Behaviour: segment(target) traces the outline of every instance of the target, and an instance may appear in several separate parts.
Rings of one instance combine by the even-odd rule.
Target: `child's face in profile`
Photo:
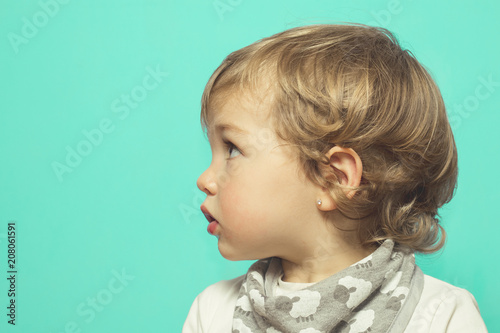
[[[277,256],[283,258],[300,255],[301,248],[306,246],[308,223],[315,214],[319,214],[315,204],[319,189],[304,176],[290,147],[278,145],[285,143],[276,138],[269,122],[264,119],[267,114],[267,103],[253,103],[251,98],[238,98],[239,95],[233,94],[221,107],[213,110],[211,126],[207,129],[212,152],[212,162],[199,178],[197,182],[198,187],[208,195],[203,205],[217,221],[209,226],[209,232],[218,237],[218,249],[224,257],[231,260],[248,260]]]

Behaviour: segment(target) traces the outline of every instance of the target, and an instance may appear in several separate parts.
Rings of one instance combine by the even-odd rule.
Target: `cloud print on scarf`
[[[393,271],[392,269],[386,273],[384,282],[382,284],[380,290],[381,293],[387,293],[394,290],[398,285],[400,281],[402,276],[402,272],[400,271],[394,273],[394,269]]]
[[[281,308],[286,311],[289,311],[290,316],[297,320],[297,322],[302,321],[310,321],[314,320],[313,314],[314,316],[320,303],[321,295],[318,291],[303,290],[293,292],[289,293],[285,296],[281,296],[277,298],[277,306]]]
[[[397,287],[393,292],[390,299],[389,299],[387,303],[386,308],[396,310],[394,311],[399,311],[399,310],[404,302],[410,290],[406,287]]]
[[[264,298],[260,293],[259,291],[255,290],[251,290],[249,293],[250,296],[252,300],[257,307],[264,308]]]
[[[252,333],[251,329],[246,326],[245,325],[241,319],[235,319],[233,322],[233,328],[232,333]]]
[[[373,255],[370,255],[365,258],[350,266],[353,266],[357,268],[358,269],[366,269],[373,266],[372,259],[373,259]]]
[[[360,279],[355,278],[351,276],[347,276],[340,279],[336,288],[334,292],[334,298],[341,303],[345,303],[348,308],[352,308],[357,305],[370,294],[372,286],[371,282]]]
[[[349,328],[349,333],[360,333],[367,332],[372,325],[374,321],[375,316],[375,312],[372,310],[364,310],[356,313],[349,321],[346,326],[350,327]]]
[[[252,309],[252,307],[250,303],[250,300],[247,295],[243,295],[242,297],[238,299],[236,303],[236,307],[239,307],[242,312],[246,313],[251,311]]]

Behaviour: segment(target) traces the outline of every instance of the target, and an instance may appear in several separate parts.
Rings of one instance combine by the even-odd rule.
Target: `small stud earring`
[[[322,203],[321,199],[318,199],[317,202],[318,205],[321,205]]]

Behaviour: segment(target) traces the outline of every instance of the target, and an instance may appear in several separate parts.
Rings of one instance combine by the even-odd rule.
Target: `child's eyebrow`
[[[248,132],[232,124],[226,123],[220,123],[222,124],[217,124],[215,127],[216,132],[231,131],[236,132],[240,134],[248,134]]]
[[[210,143],[212,139],[212,135],[216,135],[218,133],[222,133],[225,131],[231,131],[235,133],[239,136],[242,136],[250,134],[247,131],[240,128],[239,127],[229,123],[222,123],[218,124],[214,124],[209,128],[211,129],[207,129],[207,137]],[[212,129],[214,130],[212,133]]]

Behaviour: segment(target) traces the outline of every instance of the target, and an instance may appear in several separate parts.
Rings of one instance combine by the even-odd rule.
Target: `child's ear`
[[[339,183],[340,184],[349,187],[357,187],[361,184],[362,171],[363,169],[361,160],[358,154],[351,148],[345,148],[338,146],[333,146],[326,154],[326,156],[330,162],[329,167],[326,171],[326,177],[336,177]],[[349,198],[352,198],[356,192],[355,190],[347,190],[345,195]]]

